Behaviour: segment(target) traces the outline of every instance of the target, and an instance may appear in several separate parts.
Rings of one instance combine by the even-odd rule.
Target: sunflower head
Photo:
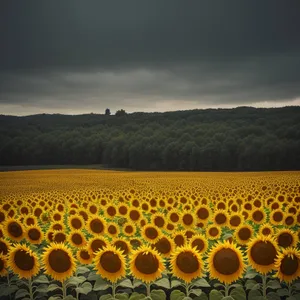
[[[231,229],[235,229],[236,228],[242,224],[244,220],[243,215],[238,213],[232,213],[229,218],[228,223],[228,224]]]
[[[150,249],[152,248],[147,246],[143,246],[133,251],[130,260],[130,270],[132,275],[138,279],[142,280],[144,282],[149,283],[156,280],[156,279],[161,277],[163,272],[165,268],[163,264],[162,258],[159,254],[155,249]]]
[[[206,232],[207,237],[211,240],[218,240],[220,238],[221,234],[221,229],[220,227],[213,224],[212,224],[207,227]]]
[[[161,236],[161,234],[160,229],[153,225],[149,224],[147,225],[145,225],[142,229],[142,235],[144,239],[150,243],[156,243],[159,239]]]
[[[103,217],[95,216],[93,215],[88,221],[86,225],[86,229],[89,230],[87,231],[93,235],[102,235],[105,233],[106,229],[106,222]]]
[[[88,245],[88,249],[94,254],[98,251],[103,249],[103,248],[107,246],[108,243],[107,242],[103,237],[97,236],[89,240]]]
[[[85,222],[82,216],[76,215],[71,215],[68,220],[69,226],[72,229],[79,230],[83,228],[85,224]]]
[[[78,230],[72,230],[68,237],[68,240],[71,245],[77,248],[80,248],[86,245],[86,239],[82,232]]]
[[[175,247],[174,243],[171,239],[166,236],[163,236],[154,244],[151,246],[163,257],[170,257],[171,254]]]
[[[35,225],[33,225],[28,227],[27,226],[26,233],[26,238],[30,243],[35,244],[40,244],[42,241],[44,237],[43,231],[41,230],[39,226]]]
[[[254,223],[258,224],[262,224],[264,222],[266,218],[266,214],[264,210],[259,208],[257,208],[251,211],[251,219]]]
[[[130,222],[126,222],[123,226],[123,232],[127,237],[131,237],[134,236],[137,230],[136,225],[134,223],[129,221]]]
[[[77,260],[82,264],[91,264],[93,260],[93,254],[90,249],[86,248],[88,247],[84,247],[77,250]]]
[[[3,227],[5,235],[14,241],[19,242],[23,239],[25,231],[22,224],[16,219],[12,218],[8,218],[5,222]]]
[[[131,244],[126,241],[127,240],[120,238],[118,238],[113,240],[112,245],[121,251],[124,255],[128,255],[131,251]]]
[[[198,235],[195,235],[190,239],[189,244],[192,248],[196,248],[197,251],[202,254],[205,253],[208,247],[208,243],[206,238],[205,236],[201,234],[196,234]]]
[[[266,223],[261,225],[259,230],[259,234],[265,236],[270,235],[271,237],[274,233],[274,229],[270,224]]]
[[[298,236],[294,232],[289,229],[282,229],[278,231],[276,235],[276,239],[278,246],[283,248],[296,247],[296,246],[298,242]]]
[[[151,216],[151,223],[157,227],[160,228],[164,228],[166,224],[166,220],[165,216],[161,213],[156,213]]]
[[[237,229],[236,227],[235,234],[235,238],[238,244],[243,245],[247,245],[247,244],[251,239],[253,235],[253,230],[252,226],[251,226],[247,224],[241,224]]]
[[[215,225],[220,226],[226,226],[228,223],[228,213],[224,210],[218,209],[220,210],[216,210],[213,216],[213,221]]]
[[[208,260],[208,264],[210,275],[215,278],[224,283],[229,284],[235,281],[241,277],[244,271],[245,267],[244,258],[241,250],[233,243],[226,241],[222,243],[219,243],[212,248],[209,254]]]

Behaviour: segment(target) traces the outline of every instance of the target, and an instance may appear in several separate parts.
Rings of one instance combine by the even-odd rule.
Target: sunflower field
[[[41,171],[0,172],[0,299],[47,300],[66,299],[135,300],[147,299],[196,300],[263,300],[300,299],[300,172],[231,173],[127,172],[88,170],[49,170]]]

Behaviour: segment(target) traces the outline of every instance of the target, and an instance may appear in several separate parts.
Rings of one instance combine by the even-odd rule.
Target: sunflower
[[[200,253],[194,248],[188,245],[179,248],[171,255],[171,261],[170,259],[171,265],[172,273],[177,277],[183,280],[189,284],[194,278],[202,276],[203,266],[202,258]]]
[[[77,248],[80,248],[86,245],[87,242],[85,237],[81,231],[77,230],[72,230],[68,237],[68,242],[73,246]]]
[[[161,237],[161,233],[159,229],[155,226],[148,224],[150,225],[145,225],[142,229],[142,237],[147,241],[151,243],[156,243],[159,239]]]
[[[277,277],[282,281],[284,281],[288,283],[290,283],[299,277],[300,277],[300,251],[295,248],[287,248],[282,251],[277,257],[275,261],[275,266],[277,273],[274,275]]]
[[[152,249],[153,248],[158,251],[159,254],[163,257],[170,257],[170,256],[173,251],[175,247],[174,242],[169,238],[165,236],[161,237],[156,243],[152,245]]]
[[[230,241],[226,241],[222,243],[218,243],[213,247],[209,253],[208,259],[208,263],[209,273],[213,279],[215,278],[224,283],[229,284],[235,281],[241,277],[245,269],[245,264],[243,255],[241,249],[234,244],[229,242]]]
[[[191,247],[192,248],[196,248],[197,251],[202,254],[205,253],[208,248],[208,244],[207,240],[205,236],[201,234],[196,234],[189,240],[189,244]]]
[[[274,225],[278,225],[282,224],[283,218],[284,218],[284,214],[282,210],[280,209],[275,209],[277,210],[273,210],[270,215],[270,223]]]
[[[20,278],[24,278],[28,279],[34,276],[38,273],[40,269],[40,265],[36,254],[30,250],[30,248],[25,245],[17,244],[17,245],[11,248],[9,253],[8,260],[8,265],[14,273],[18,275]]]
[[[167,217],[169,221],[175,224],[179,222],[180,218],[180,215],[178,211],[176,210],[178,209],[171,209],[168,213]]]
[[[139,209],[135,208],[131,208],[130,210],[129,208],[128,215],[129,219],[134,222],[135,222],[139,221],[142,216],[141,211],[140,213]]]
[[[5,222],[3,227],[5,235],[14,241],[19,242],[23,239],[24,235],[24,229],[22,223],[21,223],[16,219],[12,218],[8,218]]]
[[[53,236],[55,231],[50,229],[49,229],[46,234],[46,240],[51,243],[53,242]]]
[[[156,280],[156,279],[161,277],[162,273],[165,269],[162,258],[156,250],[148,246],[143,246],[133,251],[130,260],[130,269],[131,273],[134,277],[143,281],[144,282],[149,283]]]
[[[271,235],[271,237],[274,233],[274,229],[270,224],[266,223],[264,224],[262,224],[259,229],[259,234],[264,236]]]
[[[53,221],[57,222],[58,221],[62,221],[63,219],[63,214],[60,212],[54,212],[52,215],[52,217]]]
[[[119,232],[120,232],[119,228],[120,227],[113,223],[110,223],[107,228],[107,233],[111,236],[113,237],[118,236]]]
[[[85,209],[79,209],[78,211],[78,215],[82,217],[83,218],[85,222],[87,222],[89,218],[89,212]]]
[[[89,208],[86,210],[90,211],[88,212],[94,215],[97,215],[98,213],[98,208],[95,204],[91,204],[87,207]]]
[[[97,271],[97,274],[113,283],[117,281],[126,275],[126,268],[125,257],[120,250],[113,246],[110,245],[97,252],[94,259],[94,263]]]
[[[65,243],[67,240],[67,236],[64,232],[60,231],[54,231],[53,236],[53,242],[58,243]]]
[[[7,256],[5,256],[2,254],[0,254],[0,277],[8,275],[7,274]]]
[[[6,213],[4,211],[0,211],[0,224],[4,223],[4,222],[6,219]]]
[[[224,210],[216,210],[213,216],[213,221],[215,225],[220,226],[226,226],[228,222],[228,215],[226,211]]]
[[[78,248],[76,256],[78,261],[82,264],[91,264],[93,261],[93,254],[90,249],[86,248],[88,247],[84,247],[79,249]]]
[[[185,245],[186,243],[186,236],[181,232],[174,232],[172,236],[173,241],[174,239],[175,244],[177,247],[181,247]]]
[[[211,240],[216,240],[220,238],[221,234],[221,229],[219,227],[212,224],[207,227],[206,232],[207,237]]]
[[[188,241],[190,239],[196,234],[195,231],[194,231],[190,229],[187,229],[183,232],[187,239]]]
[[[25,235],[26,235],[26,239],[32,244],[40,244],[42,241],[44,237],[44,235],[42,231],[39,226],[35,225],[33,225],[28,227],[27,227]]]
[[[295,225],[297,221],[295,215],[291,214],[285,214],[283,221],[283,225],[290,227],[294,226]]]
[[[298,242],[298,236],[294,232],[289,229],[282,229],[278,231],[276,235],[276,240],[279,247],[287,248],[290,247],[296,247],[296,246]]]
[[[233,203],[232,206],[231,204],[228,210],[230,212],[234,212],[235,213],[239,212],[239,207],[237,203]]]
[[[104,234],[106,230],[106,223],[105,219],[99,216],[92,216],[88,221],[86,225],[86,227],[87,231],[93,235],[104,235]]]
[[[140,205],[140,201],[137,199],[133,198],[131,201],[131,205],[136,208],[138,208]]]
[[[126,222],[123,227],[123,234],[127,236],[127,237],[131,237],[134,236],[137,230],[137,229],[135,225],[133,222]]]
[[[33,215],[38,218],[40,217],[43,212],[43,210],[40,206],[36,206],[38,207],[35,207],[33,211]]]
[[[247,252],[248,259],[252,267],[253,268],[262,274],[266,274],[274,269],[274,265],[276,257],[278,252],[278,248],[274,239],[269,236],[259,236],[254,238],[248,243],[248,247]]]
[[[115,205],[111,204],[110,204],[106,206],[104,210],[104,214],[106,218],[110,219],[115,217],[117,214],[117,207]]]
[[[51,276],[54,280],[63,281],[69,277],[75,272],[76,266],[72,253],[68,247],[63,244],[51,243],[45,250],[42,257],[45,273]]]
[[[51,225],[49,229],[55,231],[65,231],[66,228],[65,227],[64,223],[60,221],[61,222],[55,222]]]
[[[211,210],[210,209],[207,205],[203,204],[201,205],[197,208],[195,214],[196,212],[196,215],[200,221],[208,221],[209,218],[211,214]]]
[[[260,199],[256,199],[253,201],[253,205],[257,208],[259,208],[263,207],[263,203]]]
[[[152,224],[153,224],[157,227],[160,228],[164,228],[166,224],[165,216],[161,213],[156,213],[151,216],[151,220]]]
[[[230,215],[229,219],[228,224],[231,229],[234,229],[241,225],[243,223],[244,219],[242,215],[238,213],[234,213]]]
[[[180,214],[180,219],[181,223],[179,223],[185,227],[185,228],[189,228],[194,227],[196,220],[196,219],[193,213],[186,211]]]
[[[99,236],[97,236],[89,240],[88,245],[88,249],[94,254],[98,251],[103,249],[103,248],[107,246],[107,240]]]
[[[131,248],[136,249],[142,246],[142,243],[140,239],[134,238],[132,239],[130,239],[130,244]]]
[[[124,217],[126,217],[128,213],[129,208],[128,207],[126,204],[122,203],[120,203],[117,207],[118,215]]]
[[[25,205],[23,205],[19,210],[20,214],[23,215],[27,215],[31,213],[31,208]]]
[[[238,244],[243,245],[247,245],[248,241],[249,242],[253,235],[253,231],[254,233],[252,226],[251,226],[247,224],[243,224],[245,225],[241,225],[235,230],[235,234],[234,235],[236,240]]]
[[[24,222],[26,226],[28,226],[37,225],[38,223],[37,218],[34,216],[26,216]]]
[[[79,230],[83,228],[85,223],[85,222],[82,216],[76,215],[71,215],[73,216],[69,217],[68,222],[71,229]]]
[[[265,222],[266,218],[266,214],[264,210],[259,208],[252,210],[251,213],[250,218],[254,223],[259,224],[263,224],[261,223]]]
[[[121,238],[117,238],[112,241],[112,245],[116,247],[117,249],[121,250],[124,255],[128,255],[131,251],[131,246],[125,239]]]

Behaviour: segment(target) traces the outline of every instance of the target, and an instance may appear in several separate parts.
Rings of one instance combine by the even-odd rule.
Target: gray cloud
[[[23,2],[6,1],[0,12],[0,34],[3,38],[0,50],[0,111],[4,113],[23,114],[40,111],[51,112],[83,112],[94,111],[101,112],[108,106],[115,110],[122,107],[129,111],[144,110],[170,110],[200,107],[250,105],[276,105],[297,104],[300,97],[300,41],[298,37],[300,4],[298,0],[284,1],[212,1],[208,2],[158,1],[111,1],[106,3],[98,1],[59,1],[29,1]]]

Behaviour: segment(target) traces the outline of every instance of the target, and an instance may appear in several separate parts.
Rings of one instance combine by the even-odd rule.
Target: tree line
[[[20,117],[0,115],[0,165],[102,164],[111,167],[138,170],[177,170],[200,171],[245,171],[268,170],[300,170],[300,107],[293,107],[261,109],[249,107],[241,107],[233,109],[212,109],[181,111],[161,113],[124,113],[120,115],[100,114],[73,115],[45,114]]]

